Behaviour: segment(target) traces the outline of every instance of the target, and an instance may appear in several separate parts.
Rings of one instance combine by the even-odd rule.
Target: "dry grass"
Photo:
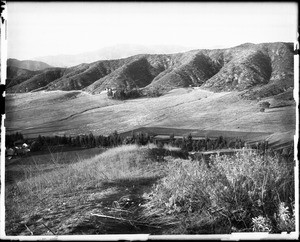
[[[151,187],[153,183],[163,175],[165,163],[156,162],[156,158],[151,151],[154,147],[139,147],[134,144],[110,149],[103,153],[92,158],[64,164],[58,162],[49,164],[49,168],[56,165],[55,169],[45,171],[43,164],[38,164],[25,171],[26,176],[21,180],[6,186],[6,232],[11,235],[30,235],[31,230],[34,235],[52,233],[57,234],[131,233],[153,229],[157,229],[144,224],[139,218],[141,198],[141,194]],[[93,214],[104,215],[99,217]]]
[[[156,175],[150,167],[152,162],[151,157],[147,157],[148,147],[139,147],[135,145],[127,145],[110,149],[103,153],[87,160],[82,160],[69,164],[56,167],[57,169],[41,174],[37,176],[29,171],[26,172],[27,176],[24,180],[17,182],[18,188],[26,194],[43,194],[43,192],[49,190],[54,191],[59,194],[66,192],[70,192],[75,189],[84,189],[90,186],[101,186],[101,183],[120,179],[133,179],[141,176],[146,177],[151,177]],[[39,169],[37,165],[35,169]]]
[[[158,98],[141,98],[134,100],[120,101],[108,99],[105,95],[92,95],[82,92],[73,99],[64,98],[69,92],[41,92],[12,95],[8,95],[6,105],[7,112],[6,117],[6,129],[13,132],[22,130],[25,135],[37,136],[39,134],[49,135],[66,133],[67,134],[83,134],[91,131],[95,134],[108,134],[115,130],[121,132],[144,126],[158,126],[167,127],[221,130],[252,131],[273,132],[286,131],[294,129],[295,121],[295,107],[289,106],[281,108],[275,111],[271,109],[264,113],[259,113],[257,106],[257,101],[244,100],[239,97],[239,93],[233,92],[215,93],[199,89],[194,89],[184,93],[179,89]],[[44,111],[47,106],[47,112]]]
[[[168,233],[182,233],[186,234],[195,233],[199,234],[206,233],[229,233],[239,231],[252,231],[253,227],[253,222],[259,215],[272,221],[270,232],[281,232],[288,228],[290,232],[295,224],[287,223],[288,218],[284,220],[284,226],[281,226],[282,222],[275,214],[282,214],[282,203],[287,204],[288,215],[293,214],[292,209],[294,201],[294,180],[293,175],[294,169],[293,164],[283,163],[277,156],[262,156],[254,152],[242,152],[232,156],[216,156],[211,159],[212,164],[210,168],[203,164],[194,163],[187,160],[172,160],[167,169],[169,174],[162,179],[161,183],[157,184],[151,192],[143,195],[149,201],[144,204],[146,217],[149,221],[149,223],[158,225],[165,224],[174,224]]]
[[[234,156],[216,156],[212,158],[212,164],[209,169],[205,164],[171,157],[172,152],[180,152],[172,147],[167,147],[160,149],[153,145],[145,146],[127,145],[110,149],[94,157],[76,162],[63,165],[57,162],[61,167],[47,172],[40,170],[41,174],[34,174],[29,171],[26,178],[6,187],[6,232],[11,235],[49,234],[86,234],[109,233],[155,233],[178,234],[229,233],[235,231],[250,231],[261,228],[268,229],[269,224],[272,231],[293,230],[293,223],[289,222],[289,218],[293,219],[291,209],[294,200],[293,187],[293,165],[282,163],[278,157],[272,156],[263,157],[258,154],[250,152],[239,153]],[[35,173],[39,171],[38,163]],[[274,212],[280,215],[274,217]]]

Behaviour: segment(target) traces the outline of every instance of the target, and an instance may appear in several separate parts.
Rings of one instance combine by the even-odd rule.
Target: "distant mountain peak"
[[[125,58],[136,55],[143,54],[167,54],[183,52],[193,49],[194,48],[172,45],[154,45],[148,46],[137,44],[119,44],[115,45],[104,47],[94,51],[89,51],[77,54],[69,55],[56,55],[33,58],[38,61],[42,61],[50,64],[54,66],[65,67],[69,67],[77,65],[83,63],[89,63],[94,62],[100,60],[109,60]]]

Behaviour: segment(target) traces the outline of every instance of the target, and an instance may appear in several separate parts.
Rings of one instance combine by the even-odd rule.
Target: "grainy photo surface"
[[[298,198],[295,148],[296,120],[298,87],[295,81],[294,44],[297,39],[297,3],[212,3],[64,2],[7,2],[7,50],[5,102],[5,159],[1,161],[3,206],[1,218],[5,236],[45,236],[76,235],[136,235],[140,234],[172,236],[211,236],[215,238],[232,235],[279,236],[283,231],[288,238],[297,238]]]

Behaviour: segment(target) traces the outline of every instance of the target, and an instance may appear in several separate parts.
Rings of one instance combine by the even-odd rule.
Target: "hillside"
[[[33,71],[37,71],[46,69],[51,67],[51,66],[45,63],[40,61],[26,60],[22,60],[12,59],[8,59],[7,62],[7,66],[12,66]]]
[[[38,75],[42,73],[44,71],[46,72],[48,68],[52,68],[51,66],[47,64],[42,62],[29,60],[25,60],[21,61],[16,59],[8,59],[7,62],[7,75],[6,84],[7,92],[25,92],[27,88],[23,88],[23,85],[19,85],[23,82],[27,81],[33,77]],[[17,85],[19,86],[12,88],[10,87],[15,86]],[[35,84],[33,88],[34,89],[36,89]]]
[[[108,87],[113,88],[125,88],[130,89],[138,87],[142,89],[144,93],[155,90],[161,93],[165,93],[175,88],[193,86],[199,86],[205,89],[213,91],[240,91],[242,96],[252,99],[271,96],[286,92],[288,89],[293,87],[293,47],[292,43],[275,43],[253,44],[248,43],[235,47],[226,49],[204,50],[194,50],[183,53],[164,55],[137,55],[122,59],[98,61],[91,63],[82,64],[65,69],[65,72],[61,75],[57,75],[56,79],[45,81],[39,80],[44,76],[39,74],[35,75],[34,82],[43,84],[31,86],[27,91],[37,90],[63,90],[67,91],[74,90],[83,90],[94,94],[99,93]],[[13,89],[9,89],[8,92],[25,92],[24,84],[16,84]],[[22,81],[27,78],[32,79],[29,74],[24,74]],[[42,71],[49,72],[49,69]]]
[[[7,66],[7,72],[6,87],[7,89],[11,87],[19,84],[31,78],[36,75],[41,73],[41,71],[33,71],[16,67],[14,66]]]
[[[21,81],[20,82],[22,83],[13,86],[7,89],[7,91],[12,93],[19,92],[29,92],[41,88],[59,78],[64,74],[65,69],[61,68],[50,68],[40,73],[40,72],[37,73],[28,79],[26,80],[20,78],[23,76],[19,76],[13,80],[16,82],[16,79]]]

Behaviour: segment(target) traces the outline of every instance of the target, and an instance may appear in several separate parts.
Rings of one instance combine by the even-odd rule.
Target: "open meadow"
[[[286,101],[284,106],[279,105],[277,100],[273,98],[265,98],[260,101],[243,99],[238,92],[226,92],[216,93],[206,90],[190,88],[180,88],[171,91],[165,95],[155,98],[141,98],[130,100],[111,100],[104,94],[93,95],[79,91],[68,92],[62,91],[36,92],[6,95],[6,116],[5,125],[8,133],[20,131],[28,137],[35,137],[39,135],[69,135],[86,134],[90,132],[97,134],[107,135],[116,130],[120,133],[143,127],[163,127],[180,129],[214,130],[228,131],[280,133],[295,130],[296,109],[293,101]],[[269,101],[272,106],[264,112],[260,112],[259,102]]]

